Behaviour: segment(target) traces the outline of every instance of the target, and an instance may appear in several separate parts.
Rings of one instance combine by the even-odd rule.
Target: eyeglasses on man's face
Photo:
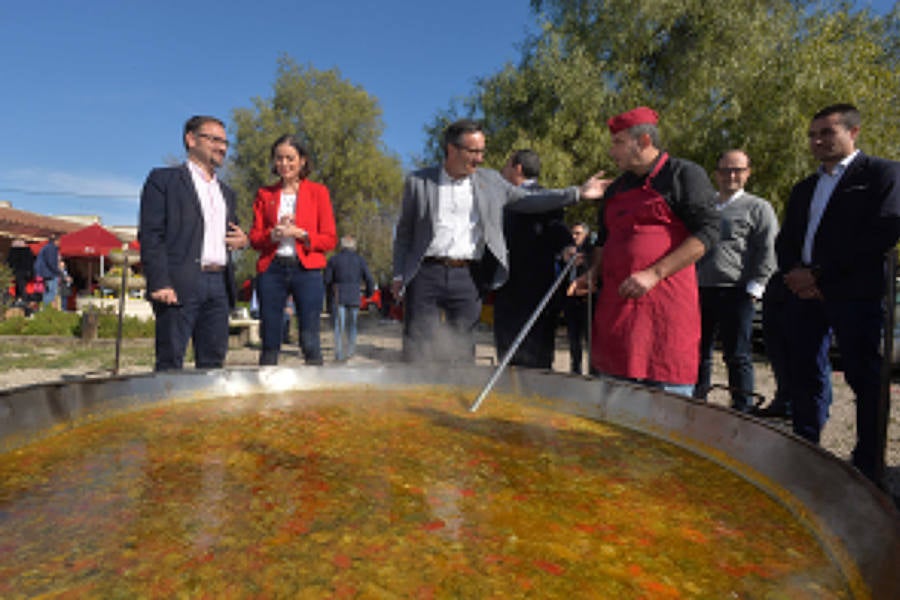
[[[225,138],[202,132],[196,132],[194,135],[197,137],[205,139],[212,143],[224,145],[227,148],[229,145],[229,141]]]
[[[736,167],[732,168],[718,168],[716,169],[719,174],[726,175],[739,175],[747,171],[749,167]]]
[[[454,144],[454,146],[463,151],[471,154],[480,155],[484,155],[487,149],[483,148],[471,148],[464,146],[460,144]]]

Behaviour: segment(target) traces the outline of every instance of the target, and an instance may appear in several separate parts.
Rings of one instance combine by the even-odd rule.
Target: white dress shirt
[[[483,229],[475,203],[471,176],[453,180],[443,168],[439,176],[437,209],[433,217],[434,236],[425,253],[425,256],[457,259],[478,260],[482,257],[484,250],[484,242]]]
[[[823,167],[819,167],[819,176],[810,205],[808,223],[800,259],[806,264],[812,264],[812,252],[816,233],[831,196],[850,162],[858,155],[859,149],[836,164],[832,174],[827,173]]]
[[[225,239],[226,233],[226,216],[227,206],[220,187],[219,182],[215,174],[211,177],[199,166],[189,159],[187,163],[199,199],[204,222],[204,231],[201,255],[201,266],[224,266],[227,261],[227,252]]]

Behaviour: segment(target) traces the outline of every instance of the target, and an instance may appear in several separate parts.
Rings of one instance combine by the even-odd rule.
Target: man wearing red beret
[[[640,107],[608,119],[611,138],[610,155],[622,173],[605,191],[599,212],[598,247],[594,255],[594,277],[602,282],[593,322],[592,367],[600,373],[636,381],[685,395],[691,395],[697,374],[701,331],[697,281],[693,264],[718,240],[719,220],[715,210],[715,191],[705,171],[697,164],[670,156],[661,149],[657,114],[650,108]]]

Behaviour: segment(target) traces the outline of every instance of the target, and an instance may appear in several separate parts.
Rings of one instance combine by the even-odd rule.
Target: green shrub
[[[60,311],[49,307],[45,307],[30,318],[18,316],[10,318],[0,322],[0,334],[7,335],[45,335],[72,336],[79,321],[78,314]]]
[[[28,319],[21,335],[49,335],[66,336],[73,335],[76,327],[80,321],[79,315],[75,313],[60,311],[50,307],[46,307],[34,314],[32,318]]]
[[[14,316],[0,321],[0,335],[21,335],[29,320],[22,316]]]
[[[123,318],[122,327],[122,338],[129,339],[147,337],[154,337],[155,333],[155,322],[151,319],[143,320],[133,316]],[[116,338],[118,329],[118,316],[102,314],[99,319],[98,336],[102,338]],[[80,334],[80,321],[79,323],[79,336]]]
[[[0,262],[0,298],[3,298],[3,305],[9,305],[15,298],[8,296],[8,288],[13,285],[15,280],[13,270],[4,262]]]
[[[49,307],[45,307],[30,318],[18,316],[0,321],[0,335],[37,335],[70,336],[81,337],[82,316],[74,312],[64,312]],[[155,325],[152,319],[145,321],[133,316],[123,318],[122,337],[128,339],[148,337],[154,337]],[[98,335],[102,338],[115,338],[118,330],[118,315],[111,312],[99,312]]]

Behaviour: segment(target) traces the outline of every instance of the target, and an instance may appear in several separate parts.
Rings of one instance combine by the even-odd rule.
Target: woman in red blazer
[[[259,365],[276,365],[284,333],[284,313],[288,295],[292,295],[299,324],[301,347],[306,364],[322,365],[323,361],[320,345],[320,317],[324,300],[324,286],[322,272],[326,264],[325,252],[335,249],[337,238],[332,206],[327,188],[306,178],[311,170],[310,154],[294,135],[284,135],[273,143],[270,155],[274,173],[280,177],[279,183],[259,189],[253,206],[254,220],[249,236],[251,244],[260,254],[257,264],[257,294],[260,307],[262,347]]]

